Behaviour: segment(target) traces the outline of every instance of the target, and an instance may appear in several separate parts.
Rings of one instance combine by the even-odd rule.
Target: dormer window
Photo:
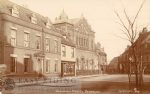
[[[46,26],[49,30],[51,27],[51,22],[48,18],[46,25]]]
[[[35,15],[36,14],[32,14],[31,19],[31,23],[37,24],[37,19]]]
[[[15,4],[12,8],[12,12],[11,10],[12,14],[12,16],[17,17],[19,17],[19,11],[16,5]]]

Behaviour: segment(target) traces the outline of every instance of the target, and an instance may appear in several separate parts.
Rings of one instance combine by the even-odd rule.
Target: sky
[[[123,9],[125,8],[130,18],[133,19],[139,8],[143,0],[10,0],[20,5],[24,5],[25,6],[31,10],[41,14],[42,15],[50,18],[51,21],[54,22],[55,18],[58,17],[63,10],[65,11],[69,18],[79,18],[83,14],[84,16],[87,20],[89,24],[90,26],[91,24],[92,29],[95,33],[95,41],[101,43],[102,47],[104,47],[105,51],[107,54],[108,62],[114,57],[119,56],[125,49],[129,43],[128,41],[121,38],[120,37],[120,36],[126,38],[123,33],[120,29],[121,27],[117,22],[119,21],[114,12],[115,11],[117,11],[121,16],[124,21],[125,19],[125,18],[123,14]],[[142,9],[138,17],[137,22],[138,30],[141,31],[143,27],[147,27],[149,31],[150,29],[150,0],[146,0]]]

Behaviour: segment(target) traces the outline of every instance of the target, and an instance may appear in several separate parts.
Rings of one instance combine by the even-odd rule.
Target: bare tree
[[[129,68],[128,70],[129,86],[131,82],[131,76],[133,68],[132,66],[134,66],[135,76],[135,78],[136,88],[139,89],[139,86],[141,82],[141,79],[143,79],[143,77],[141,73],[144,73],[140,71],[143,71],[144,67],[143,69],[142,66],[139,68],[138,68],[142,63],[140,62],[139,64],[138,59],[134,43],[135,43],[138,33],[137,27],[138,29],[137,22],[138,19],[137,19],[139,15],[142,10],[143,6],[145,2],[145,0],[141,3],[141,4],[137,12],[136,13],[135,17],[131,20],[128,14],[127,13],[125,7],[123,13],[125,17],[125,18],[124,20],[116,10],[115,13],[117,17],[119,20],[119,24],[120,24],[122,28],[121,30],[126,37],[127,38],[122,38],[127,40],[129,41],[131,45],[130,49],[130,53],[129,64],[127,64]],[[135,64],[132,64],[133,63]]]

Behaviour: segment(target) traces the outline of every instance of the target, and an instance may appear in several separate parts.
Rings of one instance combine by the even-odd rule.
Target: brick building
[[[134,46],[136,53],[137,62],[140,63],[142,63],[142,65],[144,69],[144,71],[142,72],[147,73],[149,74],[150,72],[150,32],[146,29],[148,28],[143,28],[142,32],[139,33],[139,36],[136,41],[135,41],[133,45],[127,47],[125,51],[119,56],[119,66],[121,66],[121,68],[119,69],[121,73],[127,73],[129,67],[127,67],[129,63],[129,62],[133,62],[131,65],[133,65],[130,67],[132,67],[131,69],[133,70],[131,70],[134,74],[135,70],[135,66],[133,66],[134,63],[134,60],[132,60],[132,49],[131,51],[132,46]]]
[[[101,70],[100,65],[107,62],[107,56],[105,52],[101,48],[97,48],[95,41],[95,32],[91,28],[86,19],[82,16],[79,18],[69,19],[65,12],[63,11],[58,18],[57,17],[54,23],[50,22],[52,21],[47,17],[45,17],[26,8],[18,5],[8,0],[0,0],[0,64],[5,64],[7,67],[7,72],[6,70],[7,75],[14,76],[57,76],[78,75],[82,75],[95,74],[100,73]],[[63,56],[64,52],[64,45],[66,48],[66,57]],[[67,39],[63,37],[66,35]],[[69,68],[70,71],[68,71],[68,66]],[[71,56],[74,55],[74,57]]]
[[[56,75],[60,75],[61,71],[60,67],[61,65],[61,35],[56,31],[51,22],[48,18],[41,15],[23,7],[15,4],[7,0],[1,0],[0,3],[0,63],[8,65],[7,66],[7,74],[12,75],[19,75],[17,76],[25,75],[30,75],[32,76],[36,74],[39,75],[52,75],[50,74]]]

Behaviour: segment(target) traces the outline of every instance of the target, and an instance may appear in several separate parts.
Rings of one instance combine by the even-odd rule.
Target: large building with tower
[[[95,52],[97,51],[96,48],[97,47],[95,43],[95,33],[91,28],[87,21],[83,15],[80,16],[82,17],[70,19],[69,18],[65,12],[64,13],[64,9],[61,14],[57,17],[56,18],[54,24],[53,24],[56,29],[62,34],[65,34],[70,37],[71,41],[76,45],[76,51],[75,49],[76,57],[76,74],[79,75],[96,74],[100,72],[101,68],[99,66],[101,65],[99,61],[98,55],[102,55]],[[104,62],[106,63],[106,59]],[[104,55],[105,57],[107,56],[105,55]]]

